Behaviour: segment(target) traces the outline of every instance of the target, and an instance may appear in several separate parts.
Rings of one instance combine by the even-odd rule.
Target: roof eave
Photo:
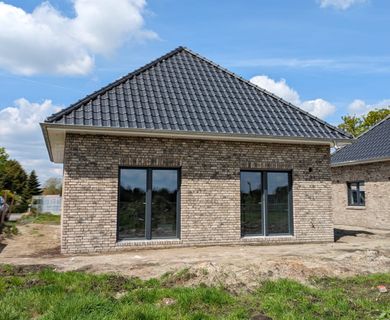
[[[48,135],[46,123],[40,123],[41,131],[42,129],[42,134],[43,134],[46,147],[47,148],[50,160],[50,161],[54,162],[52,153],[52,149],[50,143]]]
[[[354,165],[367,164],[381,162],[390,161],[390,157],[382,157],[380,158],[375,158],[359,160],[346,161],[337,163],[331,163],[331,167],[351,166]]]
[[[45,142],[48,150],[51,162],[62,163],[64,155],[65,137],[67,133],[106,135],[138,137],[168,138],[181,139],[219,140],[223,141],[263,142],[270,143],[299,144],[333,145],[336,143],[351,143],[351,139],[314,138],[300,137],[264,136],[249,134],[211,133],[181,131],[141,129],[100,127],[86,126],[69,125],[50,123],[45,122],[40,124],[45,138]]]

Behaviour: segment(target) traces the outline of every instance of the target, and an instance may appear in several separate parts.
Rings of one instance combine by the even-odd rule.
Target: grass
[[[23,224],[31,223],[42,224],[48,224],[59,225],[60,223],[61,216],[60,215],[56,215],[49,213],[43,213],[39,214],[34,214],[22,216],[22,217],[18,222],[18,223]]]
[[[19,233],[17,226],[19,224],[27,224],[31,223],[36,224],[46,224],[59,225],[61,217],[60,215],[56,215],[49,213],[40,213],[42,214],[37,214],[25,215],[21,217],[21,219],[16,222],[10,221],[4,223],[0,228],[0,234],[4,234],[5,237],[11,237]],[[32,233],[38,236],[44,236],[38,232],[38,229],[33,229]]]
[[[33,318],[44,319],[146,319],[257,319],[262,319],[261,314],[276,319],[390,319],[390,301],[388,293],[379,293],[375,286],[381,284],[390,285],[390,274],[383,274],[360,276],[345,279],[331,278],[314,279],[309,287],[291,280],[266,281],[261,284],[257,290],[235,295],[221,287],[210,287],[203,285],[195,287],[184,287],[171,281],[167,281],[168,275],[163,278],[145,281],[135,278],[129,278],[113,275],[96,275],[80,272],[72,272],[58,273],[49,268],[42,268],[35,266],[16,267],[7,265],[0,265],[0,319],[29,319]],[[179,277],[179,284],[186,276],[187,271],[182,271]]]
[[[7,221],[8,222],[4,222],[4,224],[0,226],[0,234],[2,234],[3,233],[5,237],[13,237],[11,236],[16,235],[20,232],[19,231],[16,226],[16,224],[15,222],[11,222]]]

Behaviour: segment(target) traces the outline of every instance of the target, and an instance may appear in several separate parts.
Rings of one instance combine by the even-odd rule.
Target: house
[[[387,118],[377,124],[357,138],[357,141],[340,149],[332,155],[331,159],[333,204],[334,220],[335,224],[340,224],[363,227],[387,229],[390,229],[390,115]]]
[[[62,252],[67,253],[114,250],[130,246],[161,247],[251,243],[310,242],[333,241],[331,197],[330,147],[337,143],[349,142],[351,136],[212,62],[185,48],[180,47],[88,96],[65,109],[51,116],[41,125],[50,157],[53,162],[64,164],[62,231]]]

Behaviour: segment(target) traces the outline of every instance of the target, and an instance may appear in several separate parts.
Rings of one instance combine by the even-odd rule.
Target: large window
[[[244,235],[259,235],[263,234],[263,224],[262,205],[263,200],[262,177],[262,172],[254,172],[242,171],[241,174],[241,178],[240,182],[241,188],[241,230]]]
[[[291,172],[261,171],[241,171],[240,183],[241,193],[241,230],[242,236],[265,235],[292,234],[292,211],[291,188]]]
[[[359,181],[355,182],[351,182],[347,183],[348,191],[348,205],[351,206],[364,206],[365,204],[365,192],[364,181]]]
[[[118,240],[131,239],[175,238],[179,236],[179,192],[180,184],[179,171],[175,169],[127,168],[120,168],[118,216]]]

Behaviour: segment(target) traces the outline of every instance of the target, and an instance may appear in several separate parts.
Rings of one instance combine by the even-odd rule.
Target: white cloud
[[[115,5],[111,1],[101,0],[73,0],[75,14],[75,18],[68,18],[51,6],[49,2],[44,2],[29,13],[15,6],[0,2],[0,67],[17,74],[30,75],[41,73],[73,75],[80,75],[88,73],[94,66],[94,55],[98,54],[107,55],[111,54],[124,42],[129,39],[136,40],[149,39],[158,37],[155,33],[144,29],[144,21],[143,14],[146,4],[146,0],[115,0]]]
[[[390,56],[377,56],[359,56],[337,57],[322,59],[306,59],[283,57],[285,58],[274,58],[276,57],[269,58],[265,57],[252,59],[248,58],[238,59],[232,59],[225,60],[224,64],[233,67],[247,68],[262,67],[271,68],[269,67],[284,68],[313,69],[319,69],[326,72],[333,71],[337,72],[346,71],[356,73],[361,73],[365,74],[370,73],[390,73]]]
[[[319,0],[320,6],[322,8],[332,7],[339,10],[345,10],[349,8],[354,5],[364,3],[368,1],[369,0]]]
[[[367,104],[365,101],[358,99],[353,100],[348,106],[348,110],[350,114],[354,114],[355,115],[360,116],[367,113],[372,110],[380,108],[389,107],[390,105],[390,99],[386,99],[374,104]]]
[[[314,115],[322,119],[335,112],[336,108],[336,107],[327,101],[320,98],[317,98],[317,99],[305,101],[301,103],[300,107]]]
[[[276,81],[264,75],[256,76],[250,79],[251,82],[264,89],[275,94],[276,95],[293,104],[300,107],[304,110],[309,112],[315,116],[323,119],[335,112],[336,108],[335,106],[325,100],[319,98],[302,102],[299,95],[295,90],[288,86],[285,79],[283,79]]]
[[[251,82],[271,92],[296,105],[300,104],[300,98],[298,93],[293,89],[288,86],[285,79],[281,79],[280,81],[276,81],[269,77],[264,75],[259,75],[261,76],[256,76],[250,79]]]
[[[53,105],[50,100],[46,100],[42,103],[32,103],[22,98],[15,101],[13,106],[5,108],[0,110],[0,133],[1,139],[0,146],[5,147],[8,153],[22,164],[26,171],[36,170],[42,183],[49,177],[62,175],[62,165],[52,164],[49,159],[40,127],[39,122],[43,121],[47,116],[61,109],[60,107]]]

